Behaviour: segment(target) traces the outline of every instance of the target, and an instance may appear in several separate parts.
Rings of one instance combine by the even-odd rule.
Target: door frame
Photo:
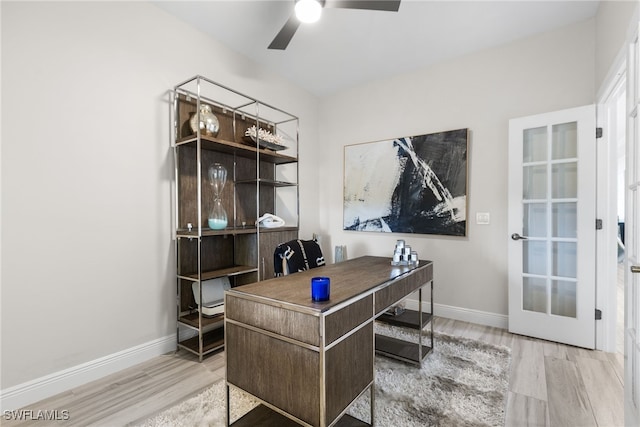
[[[628,58],[635,63],[628,64],[627,71],[633,73],[627,76],[627,117],[630,118],[633,112],[635,123],[632,130],[629,125],[632,119],[627,119],[627,136],[626,147],[627,153],[625,179],[625,201],[629,202],[629,164],[632,158],[637,159],[638,149],[637,102],[639,71],[637,43],[640,31],[640,1],[636,1],[636,5],[630,27],[628,31],[625,46],[629,55]],[[633,318],[640,309],[637,305],[637,301],[629,301],[630,287],[635,285],[630,269],[631,263],[629,256],[629,250],[625,254],[625,311],[625,340],[624,363],[624,395],[625,425],[638,425],[640,421],[640,414],[632,399],[633,388],[638,387],[636,373],[632,368],[632,364],[638,363],[636,349],[631,347],[637,343],[627,343],[629,324],[633,322]],[[626,221],[632,221],[632,227],[625,226],[625,242],[627,246],[637,246],[637,242],[633,242],[638,233],[631,230],[638,227],[637,216],[629,216],[631,208],[627,202],[625,217]],[[638,257],[634,252],[633,256]]]
[[[596,235],[596,307],[603,311],[602,320],[596,322],[596,349],[608,352],[616,352],[617,326],[617,252],[616,248],[617,240],[617,150],[616,141],[612,140],[612,134],[611,130],[614,124],[610,123],[607,104],[616,93],[621,84],[626,85],[626,58],[627,50],[625,45],[620,50],[609,72],[598,93],[596,119],[597,126],[603,128],[603,137],[596,140],[596,169],[597,179],[596,212],[597,218],[603,220],[603,229],[598,231]]]

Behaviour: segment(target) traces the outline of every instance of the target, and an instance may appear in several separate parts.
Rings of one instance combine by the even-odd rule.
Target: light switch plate
[[[476,215],[476,223],[480,225],[486,225],[490,224],[490,213],[486,212],[477,212]]]

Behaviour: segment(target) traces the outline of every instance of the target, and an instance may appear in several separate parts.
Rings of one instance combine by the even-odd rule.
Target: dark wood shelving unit
[[[298,118],[288,113],[200,76],[196,76],[175,86],[173,90],[173,105],[171,121],[173,125],[172,145],[175,163],[174,187],[176,275],[177,309],[177,336],[183,330],[198,331],[197,336],[178,342],[178,347],[195,353],[201,360],[205,354],[224,347],[224,334],[222,329],[213,329],[224,321],[224,315],[208,319],[200,313],[196,301],[203,301],[203,288],[228,285],[235,287],[263,280],[273,275],[273,254],[277,244],[298,237],[299,218],[298,161]],[[254,126],[286,139],[286,143],[269,146],[283,150],[276,151],[263,147],[265,140],[254,142],[245,136],[246,131]],[[227,172],[225,183],[220,194],[214,195],[208,175],[209,166],[220,163]],[[210,228],[208,218],[214,206],[214,196],[218,196],[219,201],[227,215],[227,226],[220,230]],[[286,227],[268,229],[256,226],[257,219],[265,213],[285,216]],[[199,110],[208,105],[206,114],[213,114],[218,122],[217,130],[197,128]],[[281,176],[286,176],[291,182],[282,181]],[[215,288],[214,295],[222,289]]]

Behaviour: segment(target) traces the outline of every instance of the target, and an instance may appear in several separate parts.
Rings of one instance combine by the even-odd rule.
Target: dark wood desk
[[[229,406],[228,387],[233,386],[245,391],[265,403],[235,422],[233,426],[265,425],[283,426],[287,423],[321,427],[370,425],[344,414],[353,401],[368,390],[374,396],[374,320],[395,304],[433,280],[433,264],[429,261],[421,261],[418,267],[391,266],[389,258],[367,256],[294,274],[231,289],[225,293],[225,338],[227,401]],[[326,302],[312,302],[310,295],[310,280],[316,276],[326,276],[331,278],[330,300]],[[227,424],[230,419],[227,406]]]

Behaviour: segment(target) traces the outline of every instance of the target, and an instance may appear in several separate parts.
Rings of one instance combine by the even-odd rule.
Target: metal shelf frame
[[[293,203],[287,210],[291,214],[290,220],[284,230],[299,230],[299,169],[297,164],[299,151],[299,117],[200,75],[197,75],[178,84],[173,87],[171,116],[172,130],[171,146],[174,155],[173,238],[175,243],[177,298],[177,348],[183,348],[198,355],[201,362],[204,355],[224,347],[224,335],[211,333],[211,319],[203,319],[202,313],[198,310],[197,321],[180,322],[183,311],[181,307],[183,282],[198,282],[222,276],[237,277],[246,274],[255,274],[259,280],[263,280],[260,264],[261,254],[260,241],[261,229],[253,224],[238,226],[238,207],[236,184],[255,185],[255,218],[261,217],[261,192],[270,192],[275,215],[278,203],[276,194],[279,188],[293,188],[295,192]],[[203,175],[203,151],[224,153],[233,157],[233,170],[229,170],[229,182],[233,187],[232,212],[228,212],[231,226],[224,230],[213,230],[204,226],[202,181]],[[203,268],[203,244],[206,239],[233,239],[233,247],[237,248],[239,238],[250,239],[250,235],[255,235],[254,249],[256,265],[251,265],[236,259],[238,250],[233,249],[233,265],[224,265],[214,269]],[[199,128],[194,134],[185,135],[181,132],[185,122],[185,115],[181,103],[195,104],[196,115],[203,103],[219,108],[224,113],[227,127],[231,116],[231,131],[220,138],[202,134]],[[268,127],[274,132],[284,133],[291,145],[283,152],[264,149],[257,141],[255,146],[246,144],[240,136],[249,122],[255,124],[256,128]],[[195,151],[195,195],[181,195],[180,182],[180,151],[183,146]],[[181,239],[196,240],[196,271],[181,272]],[[183,197],[195,197],[197,213],[189,228],[181,217],[180,206]],[[240,159],[255,161],[255,179],[238,179],[236,167]],[[279,168],[295,164],[295,178],[284,180],[278,178]],[[264,171],[273,174],[275,179],[263,179],[260,168],[269,164],[273,164],[273,171]],[[185,328],[197,331],[197,336],[180,341],[180,333]],[[203,287],[199,286],[201,302]],[[250,244],[243,240],[245,246]],[[220,321],[222,326],[224,315]]]

